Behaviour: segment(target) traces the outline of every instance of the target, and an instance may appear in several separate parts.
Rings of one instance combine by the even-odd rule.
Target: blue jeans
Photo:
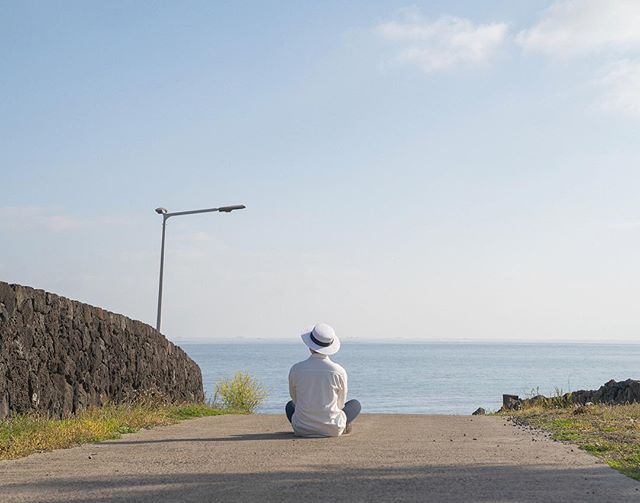
[[[361,410],[361,403],[357,400],[353,399],[346,402],[344,407],[342,410],[344,411],[347,418],[347,424],[351,423],[356,419],[359,414]],[[295,405],[293,401],[289,401],[285,407],[285,412],[287,417],[290,423],[295,410]]]

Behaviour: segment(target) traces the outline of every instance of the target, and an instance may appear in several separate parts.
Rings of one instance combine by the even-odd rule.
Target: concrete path
[[[0,502],[140,501],[149,502],[261,502],[278,501],[313,502],[320,501],[379,502],[415,501],[444,502],[640,502],[640,484],[610,469],[586,453],[516,427],[497,417],[402,415],[365,415],[358,419],[350,436],[326,439],[302,439],[293,437],[285,419],[279,416],[255,415],[204,418],[126,436],[121,440],[34,455],[24,459],[0,463]]]

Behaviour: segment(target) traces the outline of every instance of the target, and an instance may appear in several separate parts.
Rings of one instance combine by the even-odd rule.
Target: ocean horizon
[[[420,342],[416,341],[390,342],[365,342],[345,340],[342,349],[332,359],[345,367],[349,376],[349,398],[357,398],[362,403],[364,413],[470,414],[478,407],[496,411],[501,405],[502,393],[517,394],[524,397],[539,393],[547,395],[581,389],[596,389],[611,379],[620,380],[639,377],[640,344],[627,343],[579,342]],[[206,396],[212,399],[216,382],[240,371],[248,372],[266,388],[268,396],[257,412],[281,414],[288,399],[288,371],[293,364],[308,357],[308,349],[300,342],[257,340],[252,342],[178,343],[201,367]]]

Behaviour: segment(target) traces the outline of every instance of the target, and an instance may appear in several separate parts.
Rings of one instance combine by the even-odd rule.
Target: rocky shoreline
[[[640,403],[640,380],[628,379],[624,381],[616,381],[612,379],[596,390],[580,390],[568,393],[555,397],[547,397],[543,395],[538,395],[527,399],[523,399],[516,395],[507,394],[503,395],[503,405],[499,412],[504,412],[512,410],[518,410],[524,407],[545,404],[555,401],[559,404],[569,405],[573,404],[577,405],[598,404],[618,405],[634,403]]]

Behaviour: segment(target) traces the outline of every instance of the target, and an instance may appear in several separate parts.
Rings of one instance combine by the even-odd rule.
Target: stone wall
[[[120,403],[147,391],[156,392],[174,401],[202,401],[204,397],[200,368],[184,352],[151,327],[141,322],[41,290],[0,282],[0,419],[18,413],[42,411],[57,417],[64,416],[90,406],[99,406],[107,402]]]

